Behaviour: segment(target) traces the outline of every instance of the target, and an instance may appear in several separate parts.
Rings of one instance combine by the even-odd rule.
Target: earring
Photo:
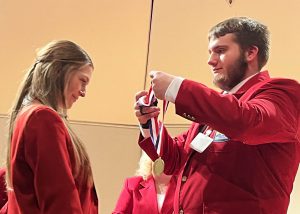
[[[81,90],[80,91],[80,96],[84,97],[85,95],[85,91]]]

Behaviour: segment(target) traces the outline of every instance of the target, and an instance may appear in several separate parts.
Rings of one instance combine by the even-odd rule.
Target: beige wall
[[[84,1],[74,0],[32,0],[22,1],[0,0],[0,53],[1,65],[0,74],[1,78],[0,91],[0,153],[3,149],[5,132],[4,125],[4,118],[14,98],[24,70],[34,61],[34,50],[52,39],[67,39],[75,41],[90,53],[96,67],[86,98],[78,102],[70,113],[70,118],[75,121],[73,125],[86,144],[89,153],[91,158],[101,205],[101,213],[109,213],[113,207],[125,177],[133,175],[140,151],[136,144],[138,132],[132,108],[134,95],[136,91],[143,89],[149,24],[150,0],[88,0]],[[300,4],[298,0],[281,1],[267,0],[254,0],[248,1],[234,0],[231,6],[224,0],[211,0],[207,1],[191,0],[164,0],[154,2],[154,10],[149,62],[149,69],[163,70],[171,73],[200,81],[212,87],[211,78],[207,64],[207,32],[210,27],[223,19],[233,16],[249,16],[257,19],[268,25],[271,31],[271,56],[267,67],[274,76],[282,76],[294,78],[300,81],[300,75],[298,71],[300,67],[298,38],[300,26],[300,15],[299,11]],[[183,129],[189,122],[175,115],[172,105],[168,112],[166,120],[173,134]],[[289,214],[295,214],[300,212],[300,205],[295,202],[300,200],[300,181],[296,181]],[[173,124],[183,124],[178,127]],[[2,152],[0,158],[4,159]]]
[[[72,119],[96,122],[104,122],[122,124],[135,124],[135,120],[132,114],[132,99],[135,92],[143,88],[145,72],[146,52],[149,22],[150,0],[88,0],[84,2],[77,0],[36,0],[18,1],[0,0],[0,53],[1,65],[0,76],[5,79],[0,86],[0,113],[6,114],[15,95],[18,83],[23,75],[22,71],[29,67],[34,60],[34,50],[52,39],[69,39],[78,43],[88,51],[94,60],[96,70],[89,88],[87,97],[74,108],[70,115]],[[253,17],[267,24],[271,31],[272,46],[270,61],[267,67],[274,76],[285,76],[299,79],[300,60],[298,60],[299,43],[297,42],[300,26],[298,9],[300,5],[298,0],[290,0],[286,3],[282,1],[264,0],[253,0],[249,1],[235,0],[231,6],[224,0],[211,0],[207,1],[191,0],[165,0],[163,1],[154,1],[154,9],[149,64],[149,69],[163,70],[200,81],[211,86],[211,78],[207,64],[207,32],[210,27],[225,18],[242,15]],[[168,115],[171,123],[186,123],[186,121],[172,115]]]

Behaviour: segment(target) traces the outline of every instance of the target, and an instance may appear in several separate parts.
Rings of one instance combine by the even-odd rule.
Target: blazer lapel
[[[141,186],[140,191],[141,196],[144,200],[144,201],[147,205],[146,207],[151,209],[145,209],[145,213],[158,213],[157,196],[155,186],[154,179],[152,176],[145,180],[140,183]]]

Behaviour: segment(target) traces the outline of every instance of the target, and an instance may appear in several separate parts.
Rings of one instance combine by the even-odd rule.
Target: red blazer
[[[176,179],[173,177],[171,178],[162,208],[160,213],[158,210],[157,199],[157,195],[154,180],[152,176],[145,181],[141,176],[136,176],[138,177],[133,177],[126,179],[125,183],[115,208],[112,214],[139,214],[143,213],[152,214],[173,214],[173,201],[174,193],[176,185]]]
[[[93,214],[98,213],[97,204],[97,198],[94,186],[89,187],[81,180],[75,180],[72,174],[74,167],[74,157],[72,149],[72,143],[69,135],[63,122],[57,113],[53,110],[45,106],[35,106],[28,109],[17,117],[11,143],[11,179],[13,191],[8,191],[8,213],[15,214],[53,214],[57,213],[70,214]]]
[[[235,95],[221,94],[201,84],[188,80],[184,80],[179,90],[175,105],[177,114],[194,121],[190,128],[184,133],[172,139],[165,129],[162,136],[162,157],[165,161],[165,174],[179,174],[174,200],[174,212],[179,213],[181,209],[186,214],[197,214],[201,213],[210,214],[254,214],[263,213],[282,214],[287,212],[290,194],[292,190],[294,179],[299,165],[300,147],[300,95],[300,85],[296,81],[287,79],[271,79],[267,72],[261,72],[245,83]],[[224,134],[228,139],[221,142],[214,141],[202,154],[190,148],[190,143],[203,127],[204,123]],[[140,139],[139,144],[153,160],[158,156],[150,139]]]
[[[5,176],[6,172],[5,174],[5,170],[4,168],[0,168],[0,211],[1,209],[7,202],[7,192],[6,187]],[[1,214],[1,210],[0,212]]]

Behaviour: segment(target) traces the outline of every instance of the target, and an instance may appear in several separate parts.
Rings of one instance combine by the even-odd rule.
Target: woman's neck
[[[171,176],[163,174],[159,176],[156,176],[154,177],[156,188],[158,194],[165,194],[167,190],[167,188],[169,184]]]
[[[158,182],[155,183],[156,189],[157,194],[165,194],[167,190],[168,186],[168,184],[162,183],[156,183]]]

